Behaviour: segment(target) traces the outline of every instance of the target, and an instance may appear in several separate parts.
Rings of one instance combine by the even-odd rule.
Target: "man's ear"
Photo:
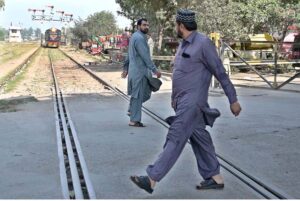
[[[181,23],[180,22],[179,28],[182,30],[185,28],[183,24]]]

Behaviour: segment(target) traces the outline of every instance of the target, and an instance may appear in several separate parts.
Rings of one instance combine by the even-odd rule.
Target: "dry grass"
[[[18,72],[14,78],[7,83],[4,91],[6,92],[4,93],[12,92],[10,91],[14,90],[17,86],[25,77],[26,71],[27,73],[29,66],[30,68],[35,61],[37,56],[41,54],[41,53],[40,49],[39,52],[31,58],[31,62],[24,67],[21,71]],[[0,79],[0,81],[6,79],[6,77],[10,75],[12,73],[14,72],[12,72],[7,75],[7,76],[2,79]]]
[[[38,47],[39,45],[39,43],[15,43],[1,42],[0,45],[0,63],[4,63],[10,60],[15,59],[19,57],[23,54],[29,51],[34,48]]]

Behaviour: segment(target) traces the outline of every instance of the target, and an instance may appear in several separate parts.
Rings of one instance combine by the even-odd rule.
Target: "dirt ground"
[[[51,70],[50,66],[50,62],[48,56],[48,49],[42,48],[38,53],[29,66],[25,68],[24,77],[18,84],[17,82],[16,88],[8,92],[0,94],[0,100],[5,100],[5,102],[0,103],[3,106],[11,104],[11,106],[18,102],[6,102],[8,101],[23,98],[33,97],[37,100],[41,100],[52,96],[52,91],[53,83]],[[57,75],[58,80],[60,87],[65,94],[79,94],[98,93],[102,93],[107,92],[103,86],[96,81],[85,72],[81,69],[76,66],[73,62],[65,58],[54,61],[54,68]],[[60,51],[54,49],[50,51]],[[19,60],[21,61],[21,57]]]
[[[75,50],[70,48],[68,49],[64,49],[67,53],[69,55],[79,62],[83,65],[84,65],[96,73],[96,74],[107,82],[118,88],[124,92],[128,91],[127,90],[127,79],[125,79],[121,78],[122,69],[122,65],[108,62],[103,62],[102,60],[102,63],[98,65],[87,65],[89,61],[100,62],[101,58],[96,56],[92,57],[85,52],[83,51],[73,51]],[[162,76],[161,80],[163,83],[160,89],[157,93],[161,93],[170,91],[172,85],[171,78],[166,76]]]
[[[49,62],[46,50],[45,49],[41,49],[37,54],[37,55],[30,64],[30,65],[27,66],[25,70],[24,79],[20,81],[17,85],[15,89],[7,93],[1,94],[0,95],[0,99],[5,99],[19,97],[23,97],[30,96],[39,98],[46,97],[51,95],[52,79],[50,72],[51,73],[49,66]],[[20,57],[20,59],[18,59],[22,62]]]
[[[27,68],[24,79],[20,82],[14,90],[8,93],[0,94],[0,99],[6,99],[20,97],[33,97],[40,99],[44,97],[48,97],[52,95],[51,89],[53,86],[52,81],[52,77],[49,65],[50,65],[48,58],[48,49],[42,49],[38,54],[35,60]],[[56,73],[58,73],[59,83],[65,94],[77,94],[98,93],[102,93],[106,91],[101,85],[82,70],[74,65],[71,61],[63,60],[55,62]],[[126,93],[127,89],[127,79],[122,79],[121,76],[122,68],[121,64],[117,64],[105,61],[98,56],[92,56],[83,50],[76,50],[70,47],[61,48],[76,60],[90,69],[107,82]],[[234,84],[238,84],[245,83],[249,85],[261,85],[260,79],[257,75],[249,73],[237,73],[231,76],[232,80]],[[8,63],[0,65],[0,72],[8,71],[13,68],[11,64],[21,63],[26,56],[35,50],[32,50],[16,60],[9,61]],[[162,87],[157,93],[170,92],[172,84],[170,76],[163,76],[161,79],[163,83]],[[289,75],[278,75],[278,81],[284,81]],[[266,75],[269,81],[273,81],[273,75]],[[300,80],[296,79],[294,82],[298,84]],[[96,66],[94,62],[98,63]],[[7,64],[9,67],[5,67]]]
[[[56,74],[59,86],[61,90],[62,90],[64,94],[92,94],[99,93],[104,94],[108,91],[107,90],[103,88],[105,87],[102,85],[88,74],[82,69],[77,66],[74,62],[65,57],[64,59],[60,59],[56,61],[53,62],[55,74]]]
[[[0,65],[0,79],[7,75],[8,73],[12,71],[16,68],[27,58],[39,47],[38,44],[35,48],[29,49],[27,50],[19,56],[15,57],[14,58],[2,63],[1,61]]]
[[[270,87],[260,76],[253,72],[249,72],[247,73],[237,73],[230,75],[231,80],[234,85],[238,85],[254,87],[261,87],[270,89]],[[291,90],[296,92],[300,92],[300,78],[296,78],[289,83],[280,88],[286,90]],[[286,81],[292,77],[296,75],[297,72],[288,72],[290,73],[277,74],[276,81],[278,86]],[[262,73],[262,76],[272,84],[270,85],[274,85],[275,79],[274,74],[270,73]]]
[[[119,64],[114,64],[105,62],[100,65],[87,65],[85,66],[92,70],[99,76],[103,79],[112,84],[120,89],[125,92],[127,91],[127,79],[121,79],[122,66]],[[270,88],[258,75],[253,72],[246,73],[235,73],[230,76],[232,83],[236,85],[255,86],[261,87]],[[89,62],[99,62],[102,58],[98,56],[92,56],[88,55],[85,51],[81,50],[82,51],[75,51],[71,48],[64,49],[68,54],[74,58],[82,64],[86,64]],[[172,86],[171,77],[169,76],[163,76],[161,79],[163,84],[159,92],[155,93],[161,93],[170,91]],[[284,86],[283,89],[296,90],[300,90],[300,78],[297,78],[291,82],[291,84]],[[295,72],[289,72],[291,73],[279,74],[277,76],[277,80],[278,84],[282,83],[294,75],[295,75]],[[274,74],[270,73],[262,73],[265,78],[270,82],[274,82]]]

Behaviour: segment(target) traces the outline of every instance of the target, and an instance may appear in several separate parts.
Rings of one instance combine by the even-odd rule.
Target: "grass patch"
[[[30,50],[39,46],[39,44],[37,43],[1,43],[0,46],[0,63],[4,63],[8,61],[19,57],[24,54]]]
[[[23,97],[25,98],[20,98],[8,100],[0,100],[0,112],[4,113],[7,112],[14,112],[18,111],[17,106],[21,104],[24,104],[30,102],[39,102],[33,97]]]
[[[20,82],[24,79],[26,71],[26,68],[23,72],[23,70],[17,75],[16,75],[14,79],[8,82],[5,88],[4,92],[6,93],[10,92],[15,89]]]
[[[1,84],[7,80],[9,79],[10,75],[10,73],[13,73],[11,72],[9,73],[5,76],[4,77],[0,77],[0,84]]]
[[[52,59],[52,62],[55,62],[59,60],[63,60],[67,58],[66,57],[59,49],[50,49],[48,50]]]
[[[5,87],[4,92],[6,93],[10,92],[15,89],[20,82],[25,78],[25,74],[27,73],[29,67],[33,66],[32,65],[36,60],[37,56],[41,54],[41,50],[38,50],[37,54],[34,55],[31,59],[29,64],[25,64],[28,66],[26,66],[16,74],[14,78],[12,80],[8,81]],[[10,74],[14,72],[9,73]],[[6,77],[7,79],[7,76]]]

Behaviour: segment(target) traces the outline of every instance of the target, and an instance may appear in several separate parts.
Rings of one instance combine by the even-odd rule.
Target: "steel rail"
[[[60,91],[57,80],[55,76],[54,68],[50,54],[49,53],[49,57],[51,65],[51,69],[54,83],[55,93],[55,98],[57,106],[54,108],[58,110],[57,111],[61,127],[59,131],[62,134],[56,134],[63,137],[58,139],[62,141],[62,143],[58,143],[59,146],[65,143],[66,147],[67,154],[67,158],[64,162],[64,167],[69,166],[71,174],[68,179],[69,183],[68,187],[62,186],[63,190],[63,194],[65,198],[65,189],[69,190],[67,199],[96,199],[95,193],[88,173],[87,168],[77,136],[76,132],[67,107],[66,102],[61,91]],[[69,175],[67,169],[59,171],[63,171],[67,174],[60,174],[64,177],[61,180],[62,185],[66,185],[65,179],[66,181],[65,175]],[[60,147],[59,149],[59,154],[61,154]],[[73,188],[69,188],[71,184]],[[72,191],[74,191],[74,196],[72,192]]]
[[[270,185],[271,184],[267,185],[257,178],[247,173],[243,170],[235,165],[233,163],[226,159],[222,156],[220,154],[216,153],[217,157],[223,161],[223,162],[224,163],[220,162],[220,165],[229,172],[235,176],[247,185],[265,198],[268,199],[291,199],[291,196],[288,195],[283,192],[279,189],[273,186],[274,187],[269,187]],[[167,128],[169,128],[169,126],[166,122],[164,118],[161,117],[144,106],[143,106],[142,110],[149,116],[151,117],[162,125]],[[127,95],[117,88],[115,88],[115,91],[121,96],[125,98],[123,99],[129,100],[129,98]]]
[[[281,190],[274,186],[270,187],[272,185],[268,184],[268,185],[261,181],[255,177],[249,174],[245,171],[240,168],[236,166],[231,162],[220,155],[216,154],[219,159],[221,159],[220,164],[221,166],[233,175],[239,179],[249,187],[263,197],[267,199],[292,199],[292,197],[281,191]],[[124,100],[129,101],[130,99],[126,94],[117,88],[111,85],[99,77],[94,73],[90,70],[80,64],[74,59],[66,53],[62,51],[63,53],[73,61],[80,67],[82,68],[102,84],[106,86],[107,88],[111,90],[124,99]],[[169,126],[164,119],[144,106],[143,105],[142,109],[146,114],[155,120],[166,128],[169,128]]]
[[[69,199],[69,190],[67,178],[65,161],[64,157],[63,148],[62,138],[62,134],[60,130],[60,123],[61,119],[59,115],[58,107],[58,103],[57,96],[55,93],[55,89],[52,88],[52,92],[54,108],[55,117],[56,131],[57,142],[58,152],[59,166],[60,174],[60,178],[62,190],[62,192],[64,199]]]
[[[86,185],[87,190],[89,199],[96,199],[96,195],[91,181],[86,163],[83,154],[79,141],[78,136],[76,131],[72,120],[70,114],[67,103],[63,95],[61,96],[63,100],[66,113],[67,117],[67,122],[70,127],[72,135],[75,145],[78,156],[80,163],[81,168],[84,179],[83,179]]]
[[[67,125],[65,116],[63,112],[63,108],[61,98],[57,97],[58,106],[58,110],[60,115],[63,132],[63,136],[65,140],[67,151],[67,153],[71,175],[72,183],[76,199],[83,199],[83,195],[80,183],[78,172],[76,167],[76,163],[72,146]],[[55,76],[54,69],[51,56],[49,55],[54,81],[56,97],[60,92],[59,93],[58,83]]]

